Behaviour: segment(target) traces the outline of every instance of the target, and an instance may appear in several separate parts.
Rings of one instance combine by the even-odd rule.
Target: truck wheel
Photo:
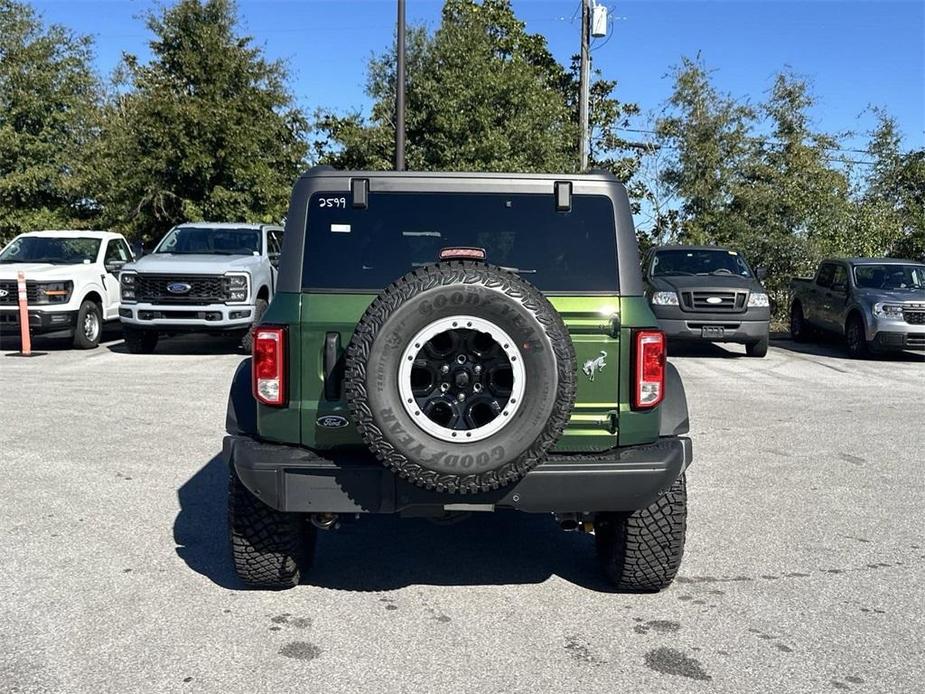
[[[100,308],[94,301],[87,299],[82,302],[78,311],[73,341],[73,346],[78,349],[92,349],[98,347],[102,330],[102,314]]]
[[[309,567],[314,548],[316,531],[300,514],[280,512],[266,505],[245,487],[232,469],[230,473],[228,504],[228,517],[232,557],[237,576],[248,586],[269,589],[289,589],[299,584],[301,572]]]
[[[766,335],[757,342],[746,344],[746,352],[747,356],[761,358],[765,357],[768,351],[769,339]]]
[[[418,268],[386,288],[364,313],[347,348],[346,395],[357,428],[370,450],[390,469],[413,484],[440,492],[476,493],[501,488],[520,479],[543,459],[564,429],[575,401],[576,373],[574,349],[562,319],[544,296],[514,273],[481,263],[454,261]]]
[[[252,352],[253,348],[254,333],[268,307],[268,302],[262,298],[258,298],[255,303],[254,316],[253,323],[243,337],[241,343],[242,349],[249,354]]]
[[[133,354],[149,354],[154,352],[159,340],[159,335],[157,331],[134,328],[123,324],[123,332],[125,345],[129,352]]]
[[[866,338],[865,328],[862,319],[856,314],[849,317],[845,332],[847,349],[850,356],[854,358],[862,359],[870,356],[870,351],[869,344]]]
[[[800,303],[795,303],[791,305],[790,318],[790,328],[791,338],[796,342],[806,342],[809,338],[809,327],[806,323],[802,307]]]
[[[682,559],[686,533],[687,501],[685,476],[682,474],[665,494],[650,506],[628,514],[614,513],[598,513],[595,522],[595,536],[597,552],[605,575],[618,589],[629,591],[656,592],[669,586],[677,573]]]

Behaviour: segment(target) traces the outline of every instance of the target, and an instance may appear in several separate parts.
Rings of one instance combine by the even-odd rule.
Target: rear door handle
[[[339,368],[340,346],[340,334],[336,332],[327,332],[325,338],[323,360],[324,388],[324,396],[326,400],[333,401],[340,400],[341,384],[342,380],[341,375],[342,369]]]

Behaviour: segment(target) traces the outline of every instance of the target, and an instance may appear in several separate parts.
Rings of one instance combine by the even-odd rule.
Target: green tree
[[[100,91],[91,66],[91,40],[56,25],[45,27],[30,5],[12,0],[0,0],[0,242],[20,232],[42,228],[81,227],[87,225],[92,214],[79,172],[85,147],[97,134],[96,120]]]
[[[105,112],[105,135],[94,159],[104,218],[115,227],[142,238],[156,238],[172,225],[185,220],[274,221],[284,216],[292,184],[301,169],[306,151],[304,136],[307,124],[286,86],[287,72],[282,62],[266,60],[262,51],[236,32],[236,9],[233,0],[182,0],[158,15],[148,15],[147,25],[155,37],[150,43],[153,60],[143,65],[132,55],[124,56],[123,81]]]
[[[447,0],[439,28],[432,35],[422,28],[413,28],[408,35],[406,98],[407,168],[414,170],[522,171],[527,172],[576,171],[578,160],[577,71],[561,66],[550,53],[543,36],[526,33],[524,24],[513,13],[509,0]],[[394,51],[373,58],[369,64],[367,92],[374,102],[368,119],[355,112],[342,117],[325,110],[319,113],[316,126],[321,134],[315,149],[323,161],[342,168],[390,169],[394,159],[394,106],[395,82]],[[620,157],[617,129],[639,110],[634,105],[622,104],[612,97],[615,83],[597,79],[591,88],[592,165],[608,167],[627,180],[639,165],[635,157]]]
[[[655,123],[660,147],[669,150],[669,155],[658,173],[660,179],[657,183],[667,188],[680,202],[675,216],[667,209],[655,223],[656,230],[664,227],[676,229],[680,239],[690,243],[721,243],[737,234],[731,229],[727,212],[735,182],[753,152],[748,138],[756,114],[752,108],[718,92],[712,83],[709,71],[699,56],[695,59],[685,57],[673,73],[674,87],[663,114]]]

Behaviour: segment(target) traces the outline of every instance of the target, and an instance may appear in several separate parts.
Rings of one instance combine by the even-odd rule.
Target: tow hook
[[[334,513],[316,513],[311,515],[310,519],[312,524],[316,527],[322,530],[338,529],[340,526],[338,519],[338,515]]]

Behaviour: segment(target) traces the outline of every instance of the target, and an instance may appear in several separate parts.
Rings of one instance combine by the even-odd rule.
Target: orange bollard
[[[17,272],[18,296],[21,338],[21,352],[22,356],[31,356],[31,338],[29,326],[29,321],[27,301],[27,293],[26,282],[24,272]]]

